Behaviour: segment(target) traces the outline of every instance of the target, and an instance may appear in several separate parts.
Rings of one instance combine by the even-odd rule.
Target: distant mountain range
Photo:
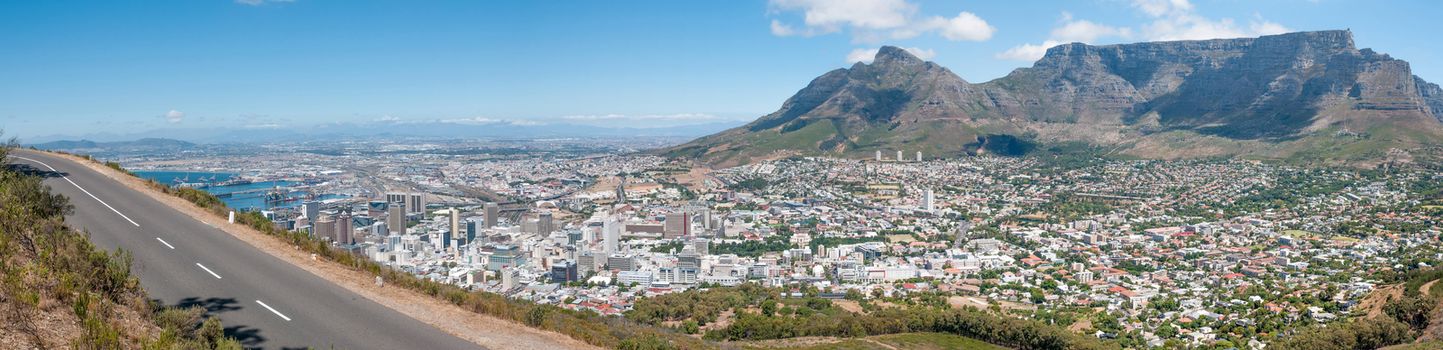
[[[198,143],[248,143],[315,141],[333,139],[402,138],[508,138],[595,137],[662,137],[693,138],[717,132],[740,125],[740,121],[720,122],[649,128],[611,127],[571,124],[534,124],[509,121],[467,122],[443,121],[382,121],[376,122],[331,124],[277,128],[218,128],[164,129],[137,133],[121,134],[55,135],[22,139],[27,145],[86,146],[90,143],[108,147],[124,145],[127,140],[166,138]]]
[[[98,142],[86,140],[72,141],[66,140],[26,145],[37,149],[74,151],[93,150],[132,151],[175,149],[182,149],[197,146],[193,143],[173,139],[153,138],[144,138],[139,140],[129,141],[105,142]]]
[[[1443,142],[1443,89],[1412,74],[1408,63],[1368,49],[1355,48],[1351,31],[1316,31],[1249,38],[1142,43],[1100,46],[1073,43],[1053,47],[1034,65],[989,82],[972,84],[933,62],[924,61],[897,47],[881,47],[872,63],[826,72],[783,103],[779,110],[747,124],[664,150],[667,155],[693,157],[715,164],[730,165],[793,155],[832,155],[870,158],[878,150],[890,159],[896,150],[936,157],[991,153],[1012,155],[1086,147],[1113,154],[1151,158],[1181,158],[1227,156],[1291,159],[1329,163],[1366,164],[1428,152]]]

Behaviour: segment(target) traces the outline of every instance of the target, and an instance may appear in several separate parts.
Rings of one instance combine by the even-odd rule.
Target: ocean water
[[[175,184],[174,180],[179,179],[189,179],[189,182],[198,182],[203,178],[207,178],[214,177],[214,181],[225,181],[235,176],[235,174],[229,173],[199,172],[171,171],[134,171],[135,174],[144,178],[151,179],[166,184]]]
[[[255,210],[264,210],[278,208],[291,208],[299,206],[304,200],[296,200],[276,202],[267,202],[264,197],[268,190],[297,184],[289,181],[266,181],[246,184],[240,184],[224,186],[202,186],[197,188],[219,196],[226,205],[234,209]],[[213,182],[229,180],[237,174],[227,173],[193,172],[175,171],[135,171],[135,175],[169,185],[176,185],[175,179],[188,179],[188,182],[199,182],[203,179],[213,178]],[[305,198],[308,194],[303,191],[289,191],[285,197]],[[343,198],[346,196],[330,194],[318,194],[316,200]]]

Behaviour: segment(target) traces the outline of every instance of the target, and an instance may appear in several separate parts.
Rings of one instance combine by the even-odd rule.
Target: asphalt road
[[[151,297],[166,305],[181,306],[201,305],[222,320],[228,333],[248,347],[274,349],[290,348],[343,349],[475,349],[479,347],[365,298],[261,251],[231,235],[182,213],[70,160],[34,151],[14,150],[10,163],[35,170],[46,177],[44,181],[54,191],[68,196],[75,211],[66,218],[68,225],[89,233],[93,243],[107,249],[121,248],[134,254],[132,268]]]

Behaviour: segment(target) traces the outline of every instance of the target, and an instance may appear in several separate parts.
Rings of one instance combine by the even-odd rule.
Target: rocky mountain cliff
[[[1075,43],[1052,47],[1036,64],[987,83],[970,84],[945,68],[894,47],[882,47],[871,64],[858,64],[821,75],[784,103],[780,109],[749,124],[671,148],[666,153],[727,165],[780,156],[820,154],[870,157],[875,150],[889,155],[898,150],[943,157],[982,153],[1022,154],[1042,150],[1090,145],[1124,154],[1154,158],[1173,158],[1229,155],[1265,158],[1293,158],[1339,163],[1371,162],[1443,143],[1443,89],[1412,74],[1408,63],[1368,49],[1356,49],[1350,31],[1318,31],[1249,38],[1144,43],[1098,46]]]

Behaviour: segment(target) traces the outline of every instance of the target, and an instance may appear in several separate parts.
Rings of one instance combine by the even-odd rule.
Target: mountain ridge
[[[1350,30],[1291,33],[1253,38],[1155,42],[1093,46],[1079,43],[1056,45],[1034,64],[985,83],[969,83],[946,68],[891,46],[882,47],[871,64],[859,63],[822,74],[782,104],[779,110],[747,124],[662,151],[668,155],[695,157],[712,164],[731,165],[767,158],[795,155],[871,156],[872,151],[918,151],[941,157],[982,153],[1016,153],[1049,145],[1081,143],[1118,150],[1122,154],[1150,158],[1225,156],[1301,159],[1331,163],[1375,163],[1396,153],[1394,149],[1420,149],[1437,145],[1443,131],[1443,89],[1413,75],[1407,62],[1355,46]]]

